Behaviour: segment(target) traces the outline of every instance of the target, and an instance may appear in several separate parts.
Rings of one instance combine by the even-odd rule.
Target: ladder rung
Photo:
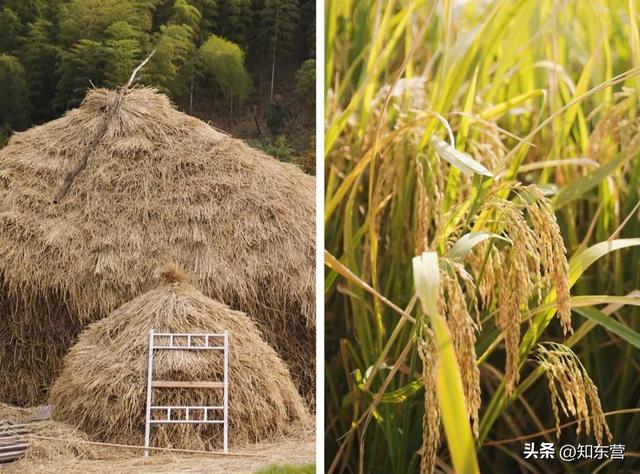
[[[223,350],[226,348],[223,346],[200,346],[196,345],[186,346],[172,345],[174,346],[153,346],[153,350]]]
[[[223,382],[201,381],[152,381],[152,388],[224,388]]]
[[[196,410],[202,411],[205,410],[221,410],[225,407],[221,406],[188,406],[184,405],[180,406],[179,405],[169,406],[158,405],[158,406],[153,405],[149,407],[152,410],[161,410],[166,411],[167,409],[176,410],[184,410],[188,408],[193,411]]]
[[[149,420],[149,423],[154,424],[224,424],[224,420]]]

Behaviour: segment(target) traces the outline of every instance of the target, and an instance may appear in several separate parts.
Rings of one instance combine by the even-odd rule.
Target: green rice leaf
[[[629,238],[627,239],[619,239],[604,241],[596,244],[573,256],[569,262],[569,278],[571,287],[577,281],[587,268],[600,258],[613,251],[635,246],[640,246],[640,238]]]
[[[431,142],[435,148],[437,155],[442,159],[448,162],[467,176],[472,176],[473,174],[477,174],[488,177],[493,177],[493,174],[483,165],[475,160],[468,154],[457,150],[448,143],[436,137],[432,137]]]
[[[596,186],[610,175],[617,168],[635,155],[635,153],[625,152],[616,157],[590,172],[590,173],[563,188],[556,194],[552,200],[553,209],[559,209],[574,200],[579,198],[592,188]]]
[[[381,396],[381,403],[387,403],[396,404],[403,403],[420,390],[423,386],[423,379],[417,378],[408,384],[400,388],[386,393]]]
[[[635,331],[628,326],[614,319],[610,316],[606,315],[597,309],[592,307],[586,307],[582,308],[574,308],[574,311],[584,317],[598,324],[627,342],[640,350],[640,334]]]
[[[447,256],[452,259],[462,259],[478,244],[490,238],[496,238],[511,243],[509,239],[497,234],[485,231],[480,231],[478,232],[471,232],[464,235],[458,239],[448,252]]]
[[[629,247],[640,246],[640,238],[629,238],[604,241],[594,245],[575,255],[569,260],[569,282],[570,289],[582,275],[594,262],[613,251]],[[547,312],[536,317],[523,338],[520,348],[521,356],[524,358],[535,344],[540,336],[556,313],[556,308],[554,307]],[[545,303],[552,303],[556,301],[557,295],[555,289],[545,298]]]

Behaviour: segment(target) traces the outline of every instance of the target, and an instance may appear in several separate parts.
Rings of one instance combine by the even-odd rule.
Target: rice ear
[[[571,325],[571,312],[569,284],[569,266],[566,255],[566,250],[561,232],[555,214],[548,198],[542,194],[541,190],[535,186],[529,186],[524,189],[534,197],[534,202],[528,208],[533,227],[538,237],[541,265],[549,285],[553,285],[556,290],[557,298],[557,315],[565,335],[573,332]]]
[[[519,379],[519,349],[522,311],[532,297],[540,302],[544,291],[555,289],[557,296],[557,314],[565,334],[572,332],[569,284],[569,270],[564,243],[556,218],[549,201],[536,186],[521,186],[518,182],[497,186],[492,197],[484,204],[484,210],[495,214],[497,230],[508,236],[510,243],[501,253],[492,248],[487,257],[488,270],[484,273],[486,279],[479,284],[479,291],[483,305],[487,306],[496,286],[497,290],[496,309],[496,325],[504,334],[506,354],[505,383],[507,395],[512,393]],[[515,194],[515,200],[498,197],[498,191],[509,190]],[[475,257],[475,266],[484,265]]]
[[[435,470],[437,451],[440,445],[440,412],[437,398],[436,385],[436,376],[437,352],[434,341],[435,337],[430,329],[425,326],[425,335],[424,339],[418,342],[418,354],[423,363],[422,376],[425,393],[424,398],[423,437],[421,450],[421,459],[420,470],[421,474],[431,474]]]
[[[584,430],[587,435],[593,434],[598,444],[602,444],[605,437],[608,441],[612,439],[600,401],[597,388],[589,376],[586,370],[574,352],[568,347],[562,344],[548,342],[539,345],[535,352],[535,359],[544,370],[547,377],[551,396],[552,409],[556,423],[556,434],[559,439],[561,431],[558,405],[566,416],[574,416],[577,420],[576,434],[580,434],[584,425]]]
[[[472,422],[472,430],[476,437],[478,433],[479,423],[479,412],[481,401],[480,372],[477,362],[477,358],[475,348],[477,327],[472,316],[469,311],[465,295],[465,293],[471,301],[470,305],[474,307],[473,284],[470,276],[458,265],[453,274],[443,271],[440,299],[440,313],[445,315],[447,324],[450,330],[457,359],[462,377],[466,406]],[[462,289],[458,278],[462,278],[466,286],[466,294]]]

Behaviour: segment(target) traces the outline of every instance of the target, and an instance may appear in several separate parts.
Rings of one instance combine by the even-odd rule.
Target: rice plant
[[[640,120],[638,113],[640,85],[640,6],[635,0],[495,1],[359,0],[326,2],[325,137],[326,468],[331,472],[615,472],[640,468],[640,376],[640,270]],[[626,445],[626,459],[524,459],[523,444],[530,443]]]

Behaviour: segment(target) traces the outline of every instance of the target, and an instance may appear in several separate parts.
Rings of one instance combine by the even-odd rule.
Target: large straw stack
[[[90,91],[80,108],[70,111],[62,118],[15,135],[0,153],[0,337],[0,400],[23,405],[44,401],[49,384],[60,368],[60,361],[81,329],[154,285],[148,277],[162,261],[172,260],[193,272],[192,282],[208,296],[223,301],[255,318],[263,335],[287,363],[298,387],[312,402],[314,383],[314,255],[315,241],[314,179],[295,167],[277,161],[174,109],[167,98],[151,89],[141,88],[127,91],[97,145],[91,145],[112,110],[116,92],[101,89]],[[92,148],[86,167],[80,171],[59,204],[52,204],[66,176],[80,161],[88,148]]]
[[[54,410],[53,418],[76,426],[98,441],[138,445],[143,443],[146,400],[149,331],[164,332],[219,333],[229,330],[229,405],[230,441],[232,445],[251,443],[281,437],[309,422],[309,414],[291,379],[286,366],[271,347],[263,341],[254,323],[245,315],[207,297],[182,280],[181,275],[172,267],[162,271],[164,284],[123,305],[107,317],[89,326],[81,335],[64,360],[64,369],[51,389],[50,402]],[[221,351],[161,350],[154,355],[154,380],[223,381],[223,357]],[[160,446],[193,449],[221,448],[221,425],[154,425],[151,442]],[[153,404],[164,406],[222,406],[222,389],[169,388],[153,390]],[[220,419],[221,415],[212,412],[210,416]]]

